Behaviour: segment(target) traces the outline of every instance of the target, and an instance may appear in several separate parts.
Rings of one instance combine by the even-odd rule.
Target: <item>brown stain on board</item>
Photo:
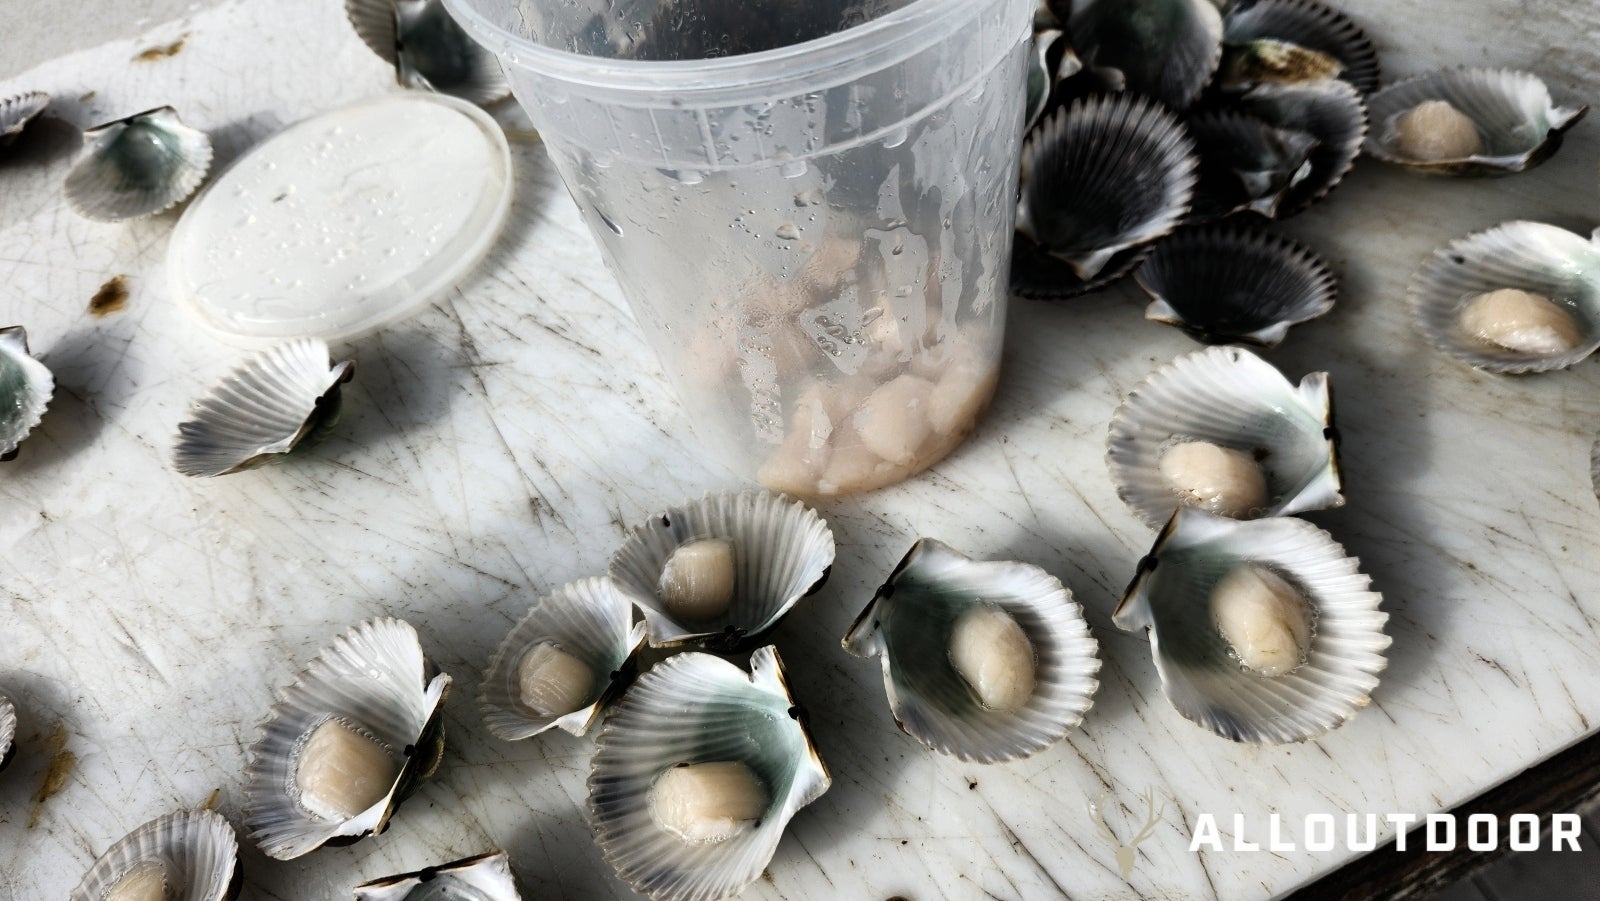
[[[190,35],[186,32],[170,44],[151,47],[137,54],[133,59],[140,62],[150,62],[172,57],[181,51]]]
[[[103,317],[123,309],[129,296],[126,275],[118,275],[105,282],[91,298],[88,309],[91,314],[97,317]]]
[[[76,764],[76,755],[66,748],[68,734],[65,721],[57,721],[46,743],[46,750],[49,756],[49,764],[40,785],[33,798],[34,806],[29,816],[28,829],[37,827],[44,804],[64,788]]]

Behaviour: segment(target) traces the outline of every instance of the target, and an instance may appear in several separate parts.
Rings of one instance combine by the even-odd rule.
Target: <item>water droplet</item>
[[[905,142],[908,137],[908,131],[904,127],[900,127],[893,130],[884,137],[883,146],[887,148],[894,148],[899,146]]]
[[[779,168],[780,174],[786,178],[796,178],[804,176],[808,170],[808,164],[803,160],[791,160],[782,163]]]
[[[618,237],[622,237],[624,234],[623,229],[617,224],[603,211],[596,208],[595,212],[602,221],[605,226]]]
[[[780,239],[789,241],[796,240],[801,236],[799,230],[793,223],[784,223],[777,228],[775,232],[775,236]]]

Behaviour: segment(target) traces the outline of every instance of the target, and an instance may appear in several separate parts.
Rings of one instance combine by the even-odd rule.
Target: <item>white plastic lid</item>
[[[478,107],[447,96],[408,92],[377,97],[296,123],[253,148],[217,177],[184,213],[169,244],[168,267],[173,290],[218,331],[245,339],[348,338],[401,318],[443,293],[485,256],[506,218],[512,194],[511,161],[505,137],[495,122]]]

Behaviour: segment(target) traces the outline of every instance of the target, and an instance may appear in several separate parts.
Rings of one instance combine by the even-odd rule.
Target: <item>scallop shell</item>
[[[33,118],[46,109],[50,101],[50,95],[44,92],[33,91],[0,100],[0,147],[7,145],[19,135]]]
[[[220,901],[237,897],[242,886],[237,862],[238,844],[233,828],[221,815],[207,809],[171,813],[144,824],[114,844],[98,858],[70,895],[70,901],[101,901],[132,868],[143,862],[159,862],[164,868],[167,884],[166,897],[186,901]]]
[[[886,691],[895,720],[902,730],[934,750],[967,761],[990,763],[1021,759],[1051,746],[1081,722],[1098,687],[1098,646],[1089,631],[1081,608],[1060,581],[1035,565],[1011,561],[976,561],[935,540],[923,538],[914,545],[841,641],[845,650],[859,657],[881,656]],[[949,659],[952,628],[965,610],[982,603],[997,604],[1021,626],[1036,654],[1035,692],[1024,707],[1013,713],[984,708]]]
[[[1350,83],[1363,94],[1369,94],[1379,89],[1380,69],[1376,51],[1365,33],[1350,17],[1316,0],[1242,0],[1231,5],[1224,15],[1225,71],[1228,67],[1227,56],[1238,47],[1262,39],[1271,39],[1331,56],[1341,64],[1339,78]]]
[[[777,650],[767,645],[751,655],[749,673],[722,659],[703,653],[681,653],[648,670],[612,710],[599,736],[588,785],[590,822],[602,853],[630,887],[659,901],[709,901],[732,896],[759,877],[770,861],[788,822],[798,811],[821,796],[832,782],[813,746],[802,711],[792,699]],[[650,807],[651,790],[660,774],[681,763],[740,761],[752,769],[771,793],[767,812],[753,829],[717,844],[686,844],[656,824]]]
[[[346,15],[358,36],[381,58],[396,68],[397,81],[405,87],[435,91],[482,105],[501,100],[511,92],[494,54],[473,40],[449,14],[440,0],[345,0]]]
[[[1112,72],[1127,91],[1150,96],[1175,109],[1185,109],[1198,98],[1218,66],[1222,54],[1223,20],[1216,6],[1209,0],[1078,0],[1073,6],[1069,27],[1075,49],[1088,68]]]
[[[1224,738],[1244,743],[1275,744],[1308,740],[1339,726],[1369,704],[1391,640],[1383,631],[1388,616],[1379,609],[1381,598],[1359,566],[1329,534],[1304,521],[1288,517],[1242,522],[1187,508],[1178,510],[1141,564],[1112,620],[1123,631],[1149,630],[1151,649],[1166,697],[1183,716]],[[1313,636],[1304,662],[1290,672],[1270,678],[1241,667],[1211,616],[1208,596],[1219,580],[1240,563],[1262,564],[1287,578],[1303,594],[1314,611]]]
[[[1135,277],[1152,300],[1145,318],[1181,328],[1192,337],[1206,343],[1241,342],[1271,347],[1281,343],[1291,326],[1320,317],[1334,307],[1339,283],[1328,267],[1309,247],[1287,238],[1260,230],[1211,226],[1182,230],[1161,244]]]
[[[1194,147],[1176,117],[1145,98],[1125,94],[1088,99],[1052,114],[1029,136],[1023,148],[1017,230],[1025,253],[1033,247],[1070,265],[1080,284],[1092,282],[1108,268],[1115,270],[1132,249],[1168,234],[1186,214],[1196,180]],[[1026,255],[1013,265],[1013,278],[1025,293],[1043,281],[1030,274]]]
[[[356,901],[520,901],[521,897],[517,890],[506,851],[496,851],[409,873],[380,878],[357,886],[354,891]]]
[[[299,857],[330,841],[346,843],[383,830],[401,801],[436,770],[443,748],[442,704],[451,681],[447,674],[434,672],[424,657],[416,630],[402,620],[386,618],[362,622],[335,640],[279,696],[251,749],[245,776],[244,824],[252,838],[268,856],[283,860]],[[403,761],[402,769],[384,798],[353,818],[342,822],[313,814],[300,804],[295,787],[298,754],[303,739],[331,718],[361,730]]]
[[[632,622],[633,605],[608,578],[591,578],[571,583],[540,599],[498,646],[483,677],[479,703],[491,733],[504,740],[519,740],[557,726],[574,735],[583,735],[624,682],[634,654],[645,638],[645,624]],[[588,663],[596,676],[596,691],[589,705],[561,716],[540,716],[521,704],[517,670],[525,652],[540,642],[550,642]]]
[[[85,150],[66,177],[65,193],[69,206],[86,218],[109,222],[138,218],[163,212],[191,195],[205,178],[212,160],[212,144],[205,132],[185,126],[171,106],[151,110],[84,131]]]
[[[1248,91],[1235,101],[1237,108],[1277,128],[1303,132],[1312,135],[1319,143],[1310,155],[1311,169],[1309,174],[1284,193],[1276,218],[1286,218],[1300,212],[1327,196],[1351,169],[1362,148],[1368,125],[1367,110],[1361,94],[1346,81],[1327,81],[1296,85],[1266,84]]]
[[[6,696],[0,694],[0,771],[4,770],[14,758],[16,750],[15,739],[17,723],[17,717],[14,705]]]
[[[1466,69],[1434,72],[1399,82],[1371,96],[1369,103],[1374,128],[1365,141],[1365,151],[1373,158],[1428,174],[1467,176],[1493,176],[1513,174],[1535,167],[1554,154],[1561,145],[1564,133],[1586,114],[1588,106],[1566,107],[1556,106],[1545,83],[1533,74],[1510,70]],[[1427,100],[1444,100],[1473,120],[1485,145],[1483,153],[1456,160],[1422,161],[1410,158],[1396,145],[1395,127],[1400,116]]]
[[[180,424],[173,462],[179,472],[194,477],[226,475],[261,466],[293,451],[304,440],[331,427],[338,419],[341,403],[341,385],[353,376],[354,362],[346,361],[330,366],[328,346],[319,339],[299,339],[270,349],[232,371],[210,394],[195,403],[190,419]]]
[[[1185,123],[1199,156],[1198,179],[1189,219],[1194,222],[1210,221],[1250,210],[1268,218],[1276,218],[1284,194],[1309,176],[1312,170],[1311,157],[1320,142],[1308,132],[1273,127],[1260,119],[1237,110],[1219,109],[1191,115]]]
[[[1108,466],[1119,495],[1145,522],[1157,529],[1168,520],[1180,501],[1159,471],[1160,456],[1173,444],[1197,439],[1254,453],[1263,467],[1270,502],[1260,515],[1274,517],[1344,505],[1327,373],[1311,372],[1296,386],[1262,358],[1240,347],[1220,346],[1193,352],[1157,371],[1130,392],[1113,417],[1109,434]]]
[[[610,563],[610,576],[618,588],[644,615],[652,648],[695,642],[713,650],[730,650],[744,646],[774,626],[799,600],[820,590],[831,571],[835,550],[832,532],[815,511],[785,496],[762,491],[712,494],[661,513],[634,529]],[[726,539],[734,545],[736,568],[734,599],[725,617],[706,623],[680,623],[674,620],[656,594],[662,569],[675,550],[688,542],[711,538]]]
[[[26,331],[22,326],[0,328],[0,461],[14,459],[20,444],[41,421],[53,394],[54,380],[51,371],[29,354]]]
[[[1407,289],[1418,330],[1438,349],[1477,368],[1500,373],[1526,373],[1568,368],[1600,349],[1600,238],[1588,239],[1552,225],[1515,220],[1456,241],[1434,253],[1413,276]],[[1566,354],[1531,355],[1483,344],[1463,333],[1459,326],[1459,313],[1466,302],[1477,295],[1502,288],[1522,289],[1550,298],[1572,315],[1583,337],[1583,343]]]

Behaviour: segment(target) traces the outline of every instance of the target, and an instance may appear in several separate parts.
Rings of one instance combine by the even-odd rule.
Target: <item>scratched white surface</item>
[[[1324,251],[1346,279],[1339,307],[1268,355],[1291,374],[1331,370],[1344,434],[1349,507],[1315,517],[1364,560],[1391,613],[1392,661],[1371,709],[1321,741],[1279,749],[1238,747],[1195,729],[1161,698],[1145,638],[1115,631],[1109,612],[1152,535],[1114,496],[1102,460],[1106,424],[1120,396],[1157,365],[1193,348],[1178,332],[1145,322],[1131,289],[1057,306],[1014,302],[1005,379],[995,409],[964,449],[912,484],[823,508],[840,540],[833,580],[776,632],[836,782],[797,819],[752,898],[1248,898],[1284,892],[1345,861],[1349,853],[1188,853],[1195,815],[1242,813],[1259,838],[1268,813],[1431,811],[1448,808],[1587,735],[1599,722],[1600,512],[1588,483],[1588,449],[1600,422],[1597,366],[1522,380],[1477,374],[1428,349],[1407,323],[1401,287],[1423,254],[1452,237],[1520,216],[1589,230],[1600,215],[1600,123],[1587,120],[1543,170],[1505,181],[1431,182],[1363,163],[1330,201],[1288,228]],[[510,745],[490,738],[475,712],[476,679],[495,643],[541,591],[602,569],[626,526],[681,498],[740,485],[700,453],[567,195],[537,147],[520,146],[514,222],[485,265],[422,315],[347,347],[359,365],[338,430],[304,460],[210,482],[180,478],[167,463],[170,440],[189,402],[241,355],[202,333],[167,295],[162,261],[174,214],[124,226],[93,224],[65,211],[58,188],[77,141],[71,125],[45,120],[0,167],[0,319],[22,324],[60,382],[54,405],[18,461],[0,468],[0,688],[19,705],[21,755],[0,778],[0,898],[61,898],[106,846],[143,821],[220,793],[219,808],[238,824],[244,754],[274,690],[351,622],[387,612],[417,624],[429,653],[458,680],[446,711],[451,746],[441,776],[408,803],[385,836],[282,864],[245,849],[246,899],[344,898],[358,881],[499,847],[509,850],[528,898],[625,896],[591,841],[581,813],[591,741],[558,734]],[[1103,686],[1083,727],[1055,748],[1017,765],[981,767],[932,756],[893,727],[876,664],[844,655],[838,637],[917,534],[936,535],[974,554],[1028,559],[1057,573],[1082,600],[1104,656]],[[79,127],[169,101],[214,136],[224,159],[288,121],[392,88],[384,69],[349,31],[332,0],[221,5],[138,37],[55,60],[0,84],[0,94],[46,88],[59,98],[50,115]],[[1474,0],[1470,3],[1360,0],[1347,6],[1380,37],[1388,76],[1454,62],[1536,67],[1562,97],[1600,100],[1600,8],[1578,0]],[[1148,785],[1169,800],[1128,885],[1083,801],[1115,787],[1108,823],[1125,840],[1143,819],[1135,796]],[[58,722],[77,761],[58,794],[35,805]],[[115,274],[130,277],[127,308],[99,320],[87,314],[89,296]],[[131,62],[138,51],[189,33],[181,53],[157,62]]]

